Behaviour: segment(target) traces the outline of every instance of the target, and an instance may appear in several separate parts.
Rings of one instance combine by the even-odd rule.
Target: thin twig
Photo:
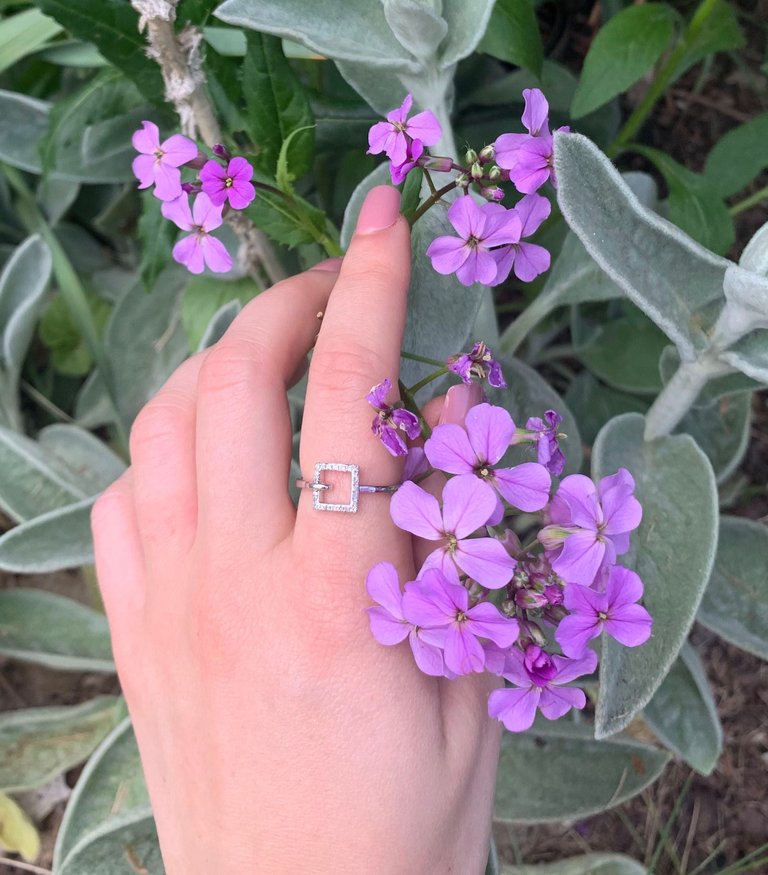
[[[139,31],[147,30],[148,54],[159,65],[165,85],[165,97],[175,108],[179,116],[182,133],[192,138],[199,137],[209,148],[222,141],[222,133],[212,105],[205,89],[201,49],[203,34],[199,28],[187,26],[177,35],[174,28],[177,0],[131,0],[131,5],[140,14]],[[241,242],[240,262],[252,276],[262,269],[272,284],[285,278],[286,274],[271,244],[266,237],[244,214],[232,211],[226,219]]]
[[[0,856],[0,863],[17,869],[21,871],[32,873],[35,875],[54,875],[51,870],[28,863],[14,860],[8,857]]]

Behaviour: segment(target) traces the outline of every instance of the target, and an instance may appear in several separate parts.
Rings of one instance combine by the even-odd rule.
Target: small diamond
[[[349,472],[351,480],[349,503],[333,503],[321,501],[321,496],[324,490],[318,489],[313,489],[313,508],[318,510],[355,513],[357,509],[359,492],[359,466],[337,463],[316,463],[314,470],[314,477],[313,484],[322,486],[321,475],[323,471],[330,471]]]

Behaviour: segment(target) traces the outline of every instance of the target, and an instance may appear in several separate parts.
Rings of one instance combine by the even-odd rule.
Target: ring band
[[[301,488],[311,489],[313,493],[313,508],[317,510],[343,512],[357,512],[359,493],[377,493],[392,494],[399,488],[399,484],[384,486],[363,485],[359,484],[359,466],[339,463],[316,463],[314,470],[314,478],[310,481],[302,478],[296,479],[296,487]],[[348,503],[340,503],[322,502],[321,497],[323,492],[330,488],[330,484],[322,482],[321,477],[323,471],[335,471],[349,473],[351,478],[350,499]]]

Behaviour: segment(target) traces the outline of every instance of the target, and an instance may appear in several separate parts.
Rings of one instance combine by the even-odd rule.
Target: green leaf
[[[146,293],[142,283],[136,283],[123,295],[111,313],[105,335],[104,346],[111,365],[113,390],[125,426],[129,427],[139,410],[160,388],[188,353],[187,342],[179,318],[182,295],[189,278],[187,272],[175,266],[165,271],[158,279],[151,294]]]
[[[150,803],[144,779],[138,748],[129,718],[125,719],[109,735],[88,761],[72,793],[57,835],[54,851],[54,871],[59,875],[68,864],[68,859],[76,847],[86,845],[95,831],[105,832],[127,819],[145,816]],[[80,875],[90,874],[91,870],[80,870]]]
[[[592,43],[585,59],[579,84],[571,106],[572,118],[580,118],[626,90],[646,74],[658,60],[670,42],[673,35],[678,16],[674,9],[665,3],[650,2],[639,6],[632,6],[622,11],[601,28]]]
[[[155,825],[151,810],[148,806],[143,814],[127,815],[121,818],[116,818],[100,830],[95,830],[84,839],[82,843],[75,847],[55,875],[133,875],[144,872],[161,875],[165,872]]]
[[[764,277],[768,276],[768,222],[764,223],[751,238],[743,250],[739,262],[739,266],[745,269],[758,274]]]
[[[727,51],[742,48],[745,44],[745,38],[738,21],[737,14],[731,3],[726,0],[719,0],[704,19],[703,24],[692,39],[688,43],[686,51],[676,72],[675,78],[679,77],[694,64],[710,55],[723,51]]]
[[[56,294],[49,302],[41,317],[38,329],[39,339],[51,353],[51,363],[56,370],[64,375],[78,377],[87,375],[93,364],[92,358],[85,341],[72,316],[70,309],[62,294]],[[87,300],[96,324],[101,330],[104,326],[112,309],[107,302],[93,294],[87,294]]]
[[[146,55],[146,41],[138,29],[139,15],[126,0],[99,0],[98,4],[87,0],[35,0],[36,5],[45,13],[65,27],[73,36],[96,45],[102,55],[134,82],[144,96],[155,104],[162,105],[164,100],[162,78],[158,65]]]
[[[221,306],[214,314],[205,328],[195,350],[196,352],[200,352],[208,348],[218,342],[223,336],[242,309],[242,305],[239,300],[231,300]]]
[[[520,360],[508,358],[499,358],[508,388],[499,390],[486,385],[485,390],[490,402],[503,407],[508,410],[516,424],[523,426],[529,416],[540,416],[548,409],[555,409],[563,418],[560,430],[567,436],[560,441],[560,445],[566,457],[566,473],[574,473],[580,471],[582,458],[582,447],[581,438],[575,417],[564,401],[542,376]]]
[[[77,40],[68,40],[66,41],[57,41],[40,53],[42,58],[52,64],[63,67],[90,68],[98,68],[107,66],[109,62],[101,55],[93,44]]]
[[[126,181],[133,178],[130,162],[135,155],[130,138],[146,111],[141,96],[133,84],[113,67],[100,72],[81,88],[53,105],[50,112],[48,133],[41,145],[42,170],[46,174],[54,169],[67,178],[93,182]]]
[[[760,172],[768,166],[768,150],[764,147],[768,139],[768,113],[764,113],[729,131],[717,141],[707,158],[704,175],[716,192],[723,198],[733,195],[745,188]]]
[[[24,860],[32,862],[38,858],[41,846],[39,834],[31,820],[15,801],[4,793],[0,792],[0,849],[16,854],[20,854]]]
[[[615,388],[640,394],[656,394],[662,389],[658,361],[668,341],[665,335],[649,320],[641,316],[632,318],[623,317],[601,323],[590,336],[588,342],[577,349],[577,355],[596,376]]]
[[[0,130],[0,159],[13,167],[35,173],[41,173],[41,167],[38,155],[38,145],[47,130],[50,104],[23,94],[0,90],[0,116],[3,120]]]
[[[384,12],[387,23],[402,46],[413,56],[426,63],[433,58],[438,47],[448,33],[448,24],[440,14],[442,5],[427,4],[414,0],[383,0]]]
[[[722,729],[708,679],[696,651],[686,644],[664,680],[644,710],[643,717],[659,740],[702,775],[710,775],[714,769],[722,749],[723,738]]]
[[[90,514],[95,498],[90,498],[38,516],[11,529],[0,537],[0,570],[18,574],[43,573],[93,564],[93,548],[90,524]]]
[[[301,213],[286,202],[282,197],[260,190],[258,195],[245,212],[257,227],[277,242],[290,248],[305,244],[316,242],[319,236],[327,235],[327,219],[323,212],[294,193],[293,200],[300,205]]]
[[[501,60],[527,69],[535,75],[540,76],[544,57],[543,47],[534,5],[532,0],[497,0],[495,5],[485,34],[478,47],[478,51],[489,54]]]
[[[748,519],[724,516],[720,519],[720,535],[714,570],[697,617],[699,622],[732,644],[768,661],[768,529],[765,525]]]
[[[601,853],[597,853],[564,859],[554,863],[535,865],[503,866],[500,875],[647,875],[647,871],[644,866],[632,859],[621,854]]]
[[[36,589],[13,588],[0,591],[0,653],[8,657],[41,665],[58,670],[114,672],[108,624],[104,615],[71,599]]]
[[[762,385],[768,384],[768,330],[759,330],[747,335],[738,341],[726,351],[720,354],[720,359]]]
[[[633,150],[645,156],[655,164],[664,177],[669,189],[669,219],[695,240],[721,256],[730,248],[735,238],[733,220],[719,193],[706,177],[688,170],[663,152],[645,146],[633,146]]]
[[[22,58],[38,50],[62,31],[61,25],[41,13],[36,8],[30,8],[17,13],[0,20],[0,74]]]
[[[711,573],[717,542],[718,499],[714,476],[707,458],[689,435],[666,436],[649,442],[643,441],[644,417],[630,413],[618,417],[607,424],[598,436],[592,451],[592,475],[597,479],[613,474],[621,467],[627,468],[636,480],[636,495],[643,508],[643,520],[638,530],[633,533],[631,551],[622,560],[639,574],[645,586],[644,603],[654,619],[653,636],[641,647],[627,648],[610,639],[604,640],[596,721],[596,737],[605,737],[623,729],[650,700],[667,674],[686,639]]]
[[[257,170],[271,176],[275,173],[282,145],[299,127],[305,129],[292,139],[286,162],[296,177],[303,175],[311,166],[314,147],[314,136],[312,111],[301,84],[284,56],[280,39],[262,34],[248,32],[247,37],[247,52],[242,70],[242,85],[246,103],[248,132],[257,150],[254,161]]]
[[[450,76],[449,85],[453,77],[452,65],[471,54],[476,48],[487,29],[494,5],[495,0],[474,0],[470,4],[464,0],[442,0],[442,14],[448,25],[448,33],[438,52],[440,70],[447,71]]]
[[[753,391],[761,387],[761,383],[754,380],[737,371],[722,376],[710,379],[704,387],[694,403],[694,407],[706,407],[724,396]],[[659,366],[662,382],[666,385],[679,368],[680,364],[680,358],[674,346],[667,346],[659,360]]]
[[[204,66],[209,94],[226,130],[231,134],[244,130],[248,127],[244,115],[244,108],[241,61],[223,55],[209,44],[205,51]],[[241,32],[226,28],[225,33],[237,35],[243,42],[242,56],[245,54],[245,35]]]
[[[81,705],[23,709],[0,714],[0,787],[7,791],[20,791],[40,787],[64,772],[84,761],[123,717],[124,712],[121,700],[113,696],[99,696]]]
[[[595,740],[589,726],[561,722],[544,726],[543,721],[524,734],[503,733],[494,810],[494,819],[519,823],[533,823],[582,818],[620,804],[643,790],[659,776],[670,758],[666,752],[629,738]]]
[[[321,0],[308,4],[303,0],[261,0],[257,5],[248,0],[226,0],[215,12],[217,18],[230,24],[296,41],[322,55],[336,59],[361,62],[372,66],[413,73],[419,72],[419,65],[395,37],[386,21],[381,0],[357,0],[352,4],[339,0]]]
[[[420,168],[414,168],[407,176],[402,186],[401,193],[401,212],[409,221],[419,204],[423,180],[423,174]]]
[[[166,267],[170,266],[172,259],[172,250],[177,231],[176,227],[161,214],[162,202],[149,190],[142,193],[142,212],[138,225],[138,236],[141,243],[141,255],[140,272],[142,281],[147,291],[151,291],[158,277]]]
[[[212,318],[227,302],[236,301],[244,305],[259,294],[259,288],[250,277],[244,277],[234,280],[224,280],[212,277],[201,276],[191,278],[184,293],[181,308],[181,318],[191,352],[196,350]]]
[[[717,483],[721,484],[734,472],[741,462],[747,449],[750,433],[752,398],[751,393],[741,392],[736,394],[722,396],[717,401],[705,406],[700,405],[692,407],[677,427],[676,432],[690,434],[707,456],[715,473]]]
[[[564,397],[565,401],[576,417],[582,439],[586,445],[592,446],[601,428],[612,418],[630,412],[645,414],[649,406],[648,400],[601,384],[589,371],[585,370],[577,375],[570,385]]]
[[[61,477],[88,495],[97,495],[105,489],[124,472],[126,465],[104,442],[91,433],[75,425],[67,424],[53,424],[43,429],[38,435],[37,440],[38,444],[45,454],[49,464],[57,470]]]
[[[587,139],[577,134],[555,134],[555,165],[558,177],[558,201],[566,221],[598,264],[635,304],[653,320],[677,346],[688,361],[709,346],[706,330],[712,326],[712,304],[723,300],[723,283],[728,262],[705,249],[677,228],[642,206],[607,158]]]
[[[293,153],[295,140],[303,135],[305,131],[314,130],[315,125],[295,129],[283,140],[278,157],[275,177],[277,186],[280,190],[290,194],[294,194],[293,184],[297,175],[292,170],[289,164],[289,153]]]

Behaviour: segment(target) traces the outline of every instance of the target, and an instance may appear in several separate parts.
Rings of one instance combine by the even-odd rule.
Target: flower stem
[[[505,330],[500,338],[500,350],[507,355],[513,355],[530,332],[557,306],[557,301],[550,296],[540,292]]]
[[[675,78],[682,61],[704,25],[716,7],[720,0],[702,0],[684,31],[678,43],[658,72],[656,77],[643,98],[627,120],[606,152],[609,157],[614,158],[635,136],[644,123],[658,101]]]
[[[414,213],[411,220],[411,228],[415,224],[417,220],[433,206],[446,194],[458,186],[455,180],[449,183],[438,190],[420,205]]]
[[[768,198],[768,185],[733,205],[729,209],[729,213],[733,216],[735,216]]]
[[[444,366],[444,362],[404,351],[401,351],[401,357],[408,360],[431,365],[435,367],[440,367]]]
[[[408,393],[414,396],[423,388],[436,379],[442,376],[448,372],[446,367],[443,364],[442,366],[412,386],[408,388]]]
[[[698,359],[692,362],[683,362],[670,380],[655,400],[646,416],[644,439],[648,441],[670,434],[683,418],[695,401],[704,386],[712,374],[712,368],[707,359]]]
[[[424,418],[418,404],[410,391],[400,379],[398,383],[401,399],[406,410],[412,413],[418,418],[421,432],[423,439],[428,439],[431,435],[431,429]]]

